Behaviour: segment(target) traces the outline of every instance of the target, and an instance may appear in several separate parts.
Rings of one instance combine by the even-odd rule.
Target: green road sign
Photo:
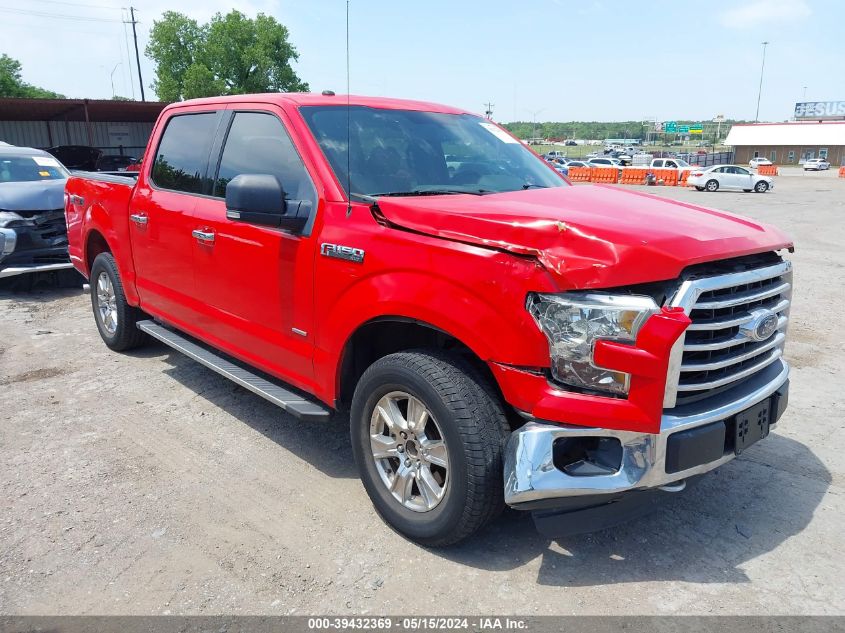
[[[664,123],[664,131],[667,133],[676,133],[677,131],[677,123],[674,121],[669,121]]]
[[[696,123],[689,126],[689,130],[690,134],[702,134],[703,130],[702,125],[701,123]]]
[[[684,125],[680,125],[682,126],[678,126],[677,131],[680,134],[689,134],[690,132],[690,126]]]

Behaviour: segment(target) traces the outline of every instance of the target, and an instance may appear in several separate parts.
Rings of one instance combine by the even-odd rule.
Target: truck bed
[[[91,247],[99,241],[99,236],[91,231],[91,226],[97,226],[103,240],[110,244],[119,268],[131,271],[131,252],[129,244],[129,205],[136,183],[136,177],[107,173],[74,171],[66,184],[65,214],[68,228],[69,254],[74,267],[88,278],[91,255],[97,249]]]

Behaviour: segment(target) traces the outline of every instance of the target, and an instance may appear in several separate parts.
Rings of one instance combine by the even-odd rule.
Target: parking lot
[[[292,419],[267,402],[162,345],[123,355],[110,352],[97,335],[87,295],[80,290],[44,289],[0,296],[0,611],[6,614],[340,613],[685,614],[843,614],[842,543],[845,394],[840,381],[845,369],[845,182],[833,171],[812,174],[783,168],[771,194],[705,193],[682,187],[630,187],[637,190],[740,213],[781,226],[795,239],[795,291],[786,354],[793,367],[789,409],[771,437],[710,475],[661,512],[617,529],[550,542],[536,534],[529,516],[510,511],[470,542],[447,550],[426,550],[393,533],[376,514],[355,474],[345,417],[312,426]]]

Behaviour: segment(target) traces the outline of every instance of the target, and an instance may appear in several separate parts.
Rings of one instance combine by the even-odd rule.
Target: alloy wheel
[[[96,285],[97,307],[97,313],[101,324],[110,335],[115,333],[118,325],[118,320],[116,298],[113,285],[110,278],[107,273],[104,271],[99,274]]]
[[[381,480],[393,497],[405,507],[416,512],[426,512],[432,510],[442,501],[448,486],[449,461],[446,443],[440,428],[428,408],[417,398],[405,392],[395,391],[384,395],[375,406],[370,423],[370,439],[371,453]]]

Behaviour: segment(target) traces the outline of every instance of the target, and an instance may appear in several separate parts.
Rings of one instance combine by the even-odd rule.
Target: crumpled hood
[[[0,183],[0,211],[30,211],[64,209],[64,195],[65,179],[58,180],[51,180],[20,182],[8,182]]]
[[[734,214],[615,187],[588,185],[520,191],[480,196],[460,195],[402,198],[378,198],[378,208],[386,219],[395,226],[447,239],[508,251],[515,254],[536,257],[556,279],[562,289],[611,287],[677,278],[683,268],[692,264],[784,248],[793,244],[779,229]]]

